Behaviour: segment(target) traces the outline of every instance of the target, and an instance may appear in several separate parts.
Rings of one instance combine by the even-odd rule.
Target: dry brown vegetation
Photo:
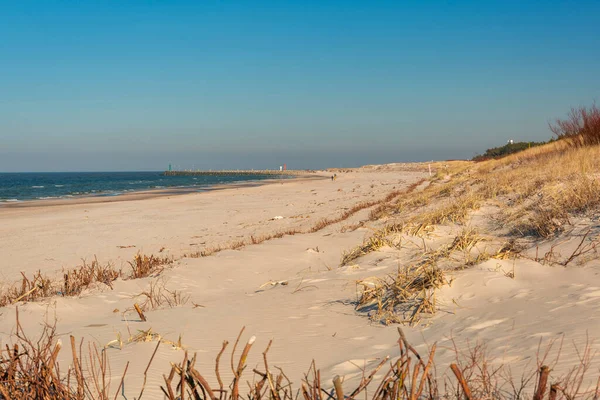
[[[98,285],[104,285],[112,289],[112,282],[120,278],[127,279],[138,279],[161,273],[164,267],[173,263],[173,259],[169,257],[160,257],[143,255],[138,253],[129,264],[131,270],[128,274],[109,263],[102,266],[95,258],[90,264],[84,260],[80,266],[63,272],[63,279],[54,279],[41,273],[41,271],[36,272],[30,279],[22,272],[22,280],[0,291],[0,308],[22,301],[34,301],[55,296],[78,296],[85,290]]]
[[[96,258],[89,264],[87,264],[85,259],[80,267],[68,271],[64,273],[64,282],[62,292],[63,296],[75,296],[80,294],[84,289],[88,288],[94,283],[99,283],[104,284],[112,288],[112,282],[114,281],[122,275],[121,271],[114,268],[111,264],[101,265]]]
[[[583,106],[576,108],[572,108],[566,119],[557,119],[548,125],[558,139],[562,139],[567,142],[570,146],[579,147],[592,146],[600,144],[600,109],[594,104],[590,107]]]
[[[131,268],[130,279],[137,279],[150,276],[159,273],[163,270],[165,265],[171,264],[173,262],[172,258],[168,257],[159,257],[152,255],[149,256],[140,254],[138,252],[134,258],[129,264]]]
[[[16,323],[15,342],[11,347],[7,344],[5,349],[0,350],[0,399],[6,400],[45,399],[52,400],[65,399],[69,400],[92,399],[108,400],[110,389],[110,369],[106,352],[98,349],[96,345],[88,344],[86,359],[82,355],[83,341],[79,346],[79,356],[74,336],[70,336],[70,343],[73,356],[73,363],[67,371],[61,371],[57,358],[63,346],[62,342],[57,337],[55,324],[45,324],[39,339],[30,339],[23,330],[19,321],[17,308],[16,315]]]
[[[383,278],[373,277],[362,279],[357,282],[359,296],[356,302],[356,311],[367,313],[371,321],[385,324],[398,323],[413,325],[420,323],[424,316],[432,316],[437,312],[436,297],[436,290],[449,283],[446,276],[451,271],[461,269],[469,265],[473,265],[491,257],[503,258],[515,248],[506,244],[498,249],[496,253],[491,255],[484,251],[476,250],[476,245],[484,239],[471,228],[464,228],[452,241],[433,250],[428,250],[424,244],[420,257],[412,263],[405,266],[399,266],[396,272]],[[400,233],[409,231],[410,225],[387,230],[388,234],[393,231]],[[365,248],[359,248],[364,255]],[[445,266],[440,266],[441,261],[445,262]]]
[[[181,291],[175,290],[170,290],[166,288],[166,283],[161,280],[151,282],[148,289],[143,291],[134,297],[137,297],[141,298],[140,305],[141,311],[147,311],[162,308],[170,308],[186,304],[189,300],[189,295],[185,295]]]
[[[499,365],[488,359],[484,346],[477,345],[462,352],[455,348],[456,360],[445,374],[439,376],[435,365],[436,343],[431,347],[425,357],[418,353],[399,328],[398,355],[394,360],[387,357],[377,360],[371,370],[363,369],[362,377],[351,386],[339,375],[325,380],[313,361],[301,382],[295,383],[277,366],[275,372],[267,359],[272,341],[262,353],[262,366],[253,368],[251,378],[244,378],[244,372],[248,369],[247,360],[255,341],[254,336],[249,339],[238,354],[237,349],[244,331],[243,328],[233,346],[230,358],[230,365],[233,376],[230,382],[224,382],[221,373],[221,360],[229,344],[226,340],[215,360],[215,384],[211,384],[204,373],[196,369],[196,353],[191,358],[186,350],[180,363],[173,363],[169,373],[163,375],[162,393],[169,400],[197,399],[202,400],[237,400],[241,399],[260,400],[320,400],[329,399],[336,400],[364,398],[381,400],[446,399],[556,399],[597,398],[599,389],[588,390],[582,385],[589,371],[592,352],[588,343],[580,353],[580,361],[565,376],[553,376],[552,368],[558,360],[548,363],[547,356],[552,342],[544,355],[539,352],[535,369],[522,375],[519,380],[512,377],[509,366]],[[113,381],[109,359],[109,349],[100,349],[94,344],[81,341],[78,346],[74,337],[70,336],[72,362],[68,369],[61,371],[57,358],[63,346],[57,336],[54,324],[46,324],[39,338],[31,340],[20,326],[17,309],[15,343],[0,350],[0,400],[44,399],[53,400],[116,399],[127,381],[128,362],[118,380]],[[149,370],[162,342],[160,336],[148,330],[138,334],[132,341],[158,341],[146,366],[136,399],[143,399]]]

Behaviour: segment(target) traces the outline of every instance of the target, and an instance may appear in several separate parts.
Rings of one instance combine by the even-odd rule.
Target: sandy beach
[[[322,364],[342,373],[354,370],[350,360],[369,360],[394,346],[395,330],[370,326],[366,318],[354,315],[352,307],[342,303],[355,296],[354,271],[337,269],[342,252],[360,242],[369,231],[368,227],[340,234],[342,228],[367,219],[368,210],[361,211],[346,220],[315,233],[289,236],[237,250],[227,250],[210,257],[197,259],[180,257],[198,250],[276,231],[309,228],[321,219],[341,213],[359,203],[383,198],[390,192],[403,189],[427,175],[422,171],[371,171],[337,172],[337,179],[298,179],[251,187],[237,187],[200,193],[105,202],[78,202],[56,205],[37,204],[29,207],[8,207],[0,209],[0,250],[4,256],[0,270],[3,283],[18,281],[21,271],[29,276],[39,269],[51,276],[61,276],[63,268],[72,268],[96,257],[101,262],[128,268],[127,262],[137,253],[172,256],[178,260],[158,277],[115,282],[113,290],[98,288],[76,298],[56,297],[43,302],[19,304],[20,320],[27,332],[37,332],[45,318],[56,318],[58,331],[63,340],[69,335],[94,341],[101,346],[148,328],[173,342],[181,335],[183,348],[198,353],[200,365],[211,366],[224,338],[232,341],[244,325],[248,334],[257,335],[257,350],[273,339],[272,362],[299,378],[314,358]],[[134,297],[155,282],[162,282],[169,290],[179,290],[191,298],[184,306],[148,312],[148,322],[140,322],[131,308]],[[110,361],[115,381],[122,372],[126,362],[130,362],[126,392],[139,389],[140,376],[156,343],[125,344],[122,349],[110,349]],[[153,362],[146,397],[157,396],[162,372],[181,357],[182,351],[163,344]],[[2,343],[8,342],[14,329],[15,307],[11,305],[0,313]],[[61,356],[67,363],[70,357],[66,350]],[[372,334],[385,335],[374,342]],[[285,286],[270,284],[287,281]]]
[[[314,359],[324,377],[343,376],[347,383],[357,382],[363,374],[387,356],[398,356],[398,328],[373,321],[369,312],[356,311],[360,282],[374,282],[398,272],[401,267],[415,262],[419,254],[448,245],[465,229],[463,225],[438,226],[426,236],[397,234],[398,246],[390,242],[343,265],[340,258],[389,222],[389,218],[372,219],[370,214],[376,205],[359,210],[346,219],[310,233],[318,221],[338,215],[367,200],[381,204],[389,193],[413,190],[416,196],[431,186],[426,164],[395,165],[336,171],[338,179],[301,179],[198,193],[98,203],[88,202],[0,209],[1,278],[6,285],[19,280],[21,271],[28,276],[38,270],[60,278],[63,268],[72,268],[91,258],[126,269],[136,253],[165,255],[177,260],[158,274],[143,279],[115,280],[111,288],[100,284],[75,297],[58,297],[18,304],[22,329],[34,336],[44,321],[56,322],[58,336],[66,344],[70,335],[107,349],[115,391],[124,368],[129,365],[123,393],[130,397],[138,394],[144,373],[158,340],[162,340],[148,372],[144,398],[161,398],[162,375],[168,372],[171,362],[181,362],[184,350],[197,354],[196,369],[211,372],[224,339],[233,342],[244,326],[243,342],[255,334],[256,342],[247,364],[252,368],[262,364],[262,352],[273,339],[269,354],[271,365],[283,368],[293,382],[298,383]],[[576,349],[584,349],[587,336],[599,331],[600,285],[597,261],[571,269],[540,264],[540,260],[492,257],[470,268],[452,272],[435,295],[436,315],[403,328],[409,341],[424,355],[437,342],[437,375],[443,377],[458,355],[483,344],[493,366],[509,363],[515,378],[538,368],[539,359],[554,341],[546,362],[560,355],[561,364],[554,366],[554,374],[564,374],[580,361]],[[175,306],[162,306],[147,311],[144,323],[132,307],[152,288],[179,292],[186,300]],[[185,257],[201,250],[276,232],[292,230],[303,232],[198,258]],[[10,344],[15,328],[15,304],[0,310],[0,342]],[[491,230],[487,224],[498,210],[490,206],[475,211],[468,226]],[[559,243],[564,255],[571,253],[587,224],[582,225]],[[69,348],[58,355],[65,368],[72,362]],[[494,247],[494,239],[482,240],[486,249]],[[232,377],[228,366],[222,376]],[[131,340],[142,331],[142,339]]]

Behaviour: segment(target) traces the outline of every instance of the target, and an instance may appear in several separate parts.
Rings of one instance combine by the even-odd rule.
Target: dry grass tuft
[[[360,292],[360,296],[357,302],[356,311],[367,312],[371,321],[380,322],[386,325],[392,323],[405,323],[411,325],[419,323],[422,314],[434,315],[436,311],[435,290],[446,284],[445,273],[434,264],[427,263],[419,266],[409,266],[399,271],[394,275],[383,278],[367,278],[357,282]]]
[[[63,278],[64,280],[62,294],[64,296],[77,296],[85,289],[90,287],[93,283],[101,283],[107,285],[112,289],[112,282],[121,277],[121,271],[114,268],[110,263],[104,266],[100,265],[96,258],[88,265],[84,259],[82,266],[68,271],[64,273]]]
[[[8,305],[16,303],[20,301],[34,301],[38,299],[48,297],[55,294],[53,282],[48,277],[41,274],[40,270],[31,277],[33,278],[28,278],[21,272],[22,278],[21,283],[17,283],[3,291],[3,292],[0,296],[0,307],[4,307]]]
[[[377,232],[373,235],[369,237],[360,245],[359,245],[347,252],[344,252],[339,266],[343,266],[347,265],[356,259],[362,256],[377,250],[387,245],[391,246],[391,242],[387,240],[385,236],[385,232],[383,230]]]
[[[149,289],[142,292],[134,297],[142,297],[140,304],[141,311],[148,311],[163,308],[171,308],[183,305],[188,302],[190,297],[177,290],[170,290],[166,288],[166,284],[163,280],[159,280],[150,283]]]
[[[386,201],[384,197],[384,199],[376,201],[366,201],[355,204],[354,206],[346,210],[338,216],[330,219],[324,218],[320,220],[307,231],[310,233],[314,233],[319,231],[330,225],[338,223],[347,219],[351,216],[364,209],[368,208]],[[396,192],[392,192],[391,194],[394,194],[393,198]]]
[[[437,225],[451,223],[458,224],[462,224],[471,211],[479,206],[481,199],[476,193],[468,193],[457,198],[450,200],[441,207],[433,211],[419,215],[418,217],[414,218],[414,222],[418,222],[425,225]]]
[[[64,271],[62,280],[56,280],[44,275],[39,271],[29,278],[22,273],[22,280],[5,289],[0,292],[0,307],[4,307],[21,301],[25,302],[43,299],[58,295],[65,297],[80,295],[84,290],[92,287],[96,284],[103,284],[112,289],[112,284],[116,279],[124,277],[122,270],[114,268],[112,264],[101,265],[95,258],[90,264],[85,261],[78,267]],[[130,264],[132,270],[130,274],[125,277],[129,279],[137,279],[160,273],[166,265],[173,263],[173,259],[169,257],[161,257],[142,255],[138,253]]]
[[[132,262],[128,262],[132,270],[129,277],[131,279],[137,279],[147,277],[162,272],[165,266],[173,263],[173,259],[169,257],[159,257],[152,255],[148,256],[137,253]]]

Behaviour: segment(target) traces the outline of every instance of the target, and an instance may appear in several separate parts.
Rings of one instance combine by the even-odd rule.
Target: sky
[[[181,168],[277,168],[285,162],[289,168],[351,167],[374,163],[470,158],[511,139],[518,141],[549,140],[548,120],[566,115],[571,106],[590,105],[600,94],[600,1],[325,1],[230,1],[226,0],[176,1],[58,1],[0,0],[0,171],[72,171],[165,170],[169,163]]]

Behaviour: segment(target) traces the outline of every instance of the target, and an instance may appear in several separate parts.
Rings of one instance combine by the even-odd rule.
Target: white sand
[[[354,312],[357,279],[394,272],[407,256],[399,250],[385,249],[358,259],[355,265],[338,268],[342,252],[355,246],[371,232],[369,224],[353,232],[340,232],[342,227],[368,218],[368,208],[340,223],[311,234],[294,235],[200,259],[183,258],[159,277],[115,282],[114,290],[94,290],[78,298],[57,298],[18,306],[25,331],[37,332],[44,317],[57,318],[58,332],[66,342],[69,334],[104,345],[122,336],[124,341],[139,330],[151,328],[167,340],[180,341],[190,353],[198,352],[198,369],[213,380],[214,360],[225,338],[231,346],[242,326],[246,327],[243,341],[256,334],[257,338],[249,362],[250,368],[262,362],[261,354],[270,339],[275,339],[269,354],[271,365],[282,367],[297,386],[314,358],[325,380],[339,374],[351,379],[386,355],[397,355],[397,328],[369,323],[367,316]],[[133,201],[0,210],[0,243],[2,280],[18,280],[19,271],[30,273],[38,269],[51,273],[97,255],[100,260],[123,264],[137,251],[155,253],[164,246],[164,252],[175,256],[208,246],[290,227],[308,227],[323,217],[330,217],[361,201],[382,198],[387,193],[421,179],[425,173],[392,170],[339,172],[339,180],[301,181],[196,194]],[[484,341],[497,362],[515,362],[513,372],[518,377],[524,368],[533,366],[540,339],[565,338],[559,373],[577,361],[572,342],[583,347],[586,331],[593,338],[600,330],[600,280],[597,262],[567,268],[543,266],[533,261],[521,260],[514,264],[515,280],[502,273],[513,269],[513,261],[491,261],[455,274],[452,285],[441,290],[438,300],[442,311],[426,323],[414,328],[404,328],[410,341],[425,355],[428,345],[438,342],[438,375],[455,358],[451,337],[461,350]],[[128,396],[137,395],[143,371],[157,342],[125,344],[122,349],[108,349],[115,389],[126,362],[130,362],[125,388]],[[191,300],[184,306],[147,312],[148,322],[141,322],[130,309],[135,296],[158,280],[189,295]],[[158,389],[171,361],[181,361],[184,351],[162,344],[150,369],[144,398],[161,398]],[[0,341],[9,342],[15,315],[14,305],[0,310]],[[225,376],[230,376],[228,351],[222,368]],[[71,353],[66,348],[60,357],[67,364]],[[285,280],[287,285],[264,285]]]

